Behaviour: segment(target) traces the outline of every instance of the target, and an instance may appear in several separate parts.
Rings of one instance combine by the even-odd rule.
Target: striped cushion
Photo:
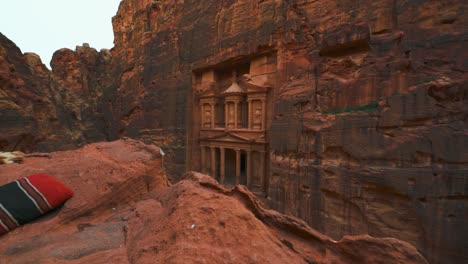
[[[73,196],[73,191],[66,186],[49,175],[43,174],[35,174],[15,181],[2,186],[0,186],[0,236],[43,215],[62,204],[67,200]]]

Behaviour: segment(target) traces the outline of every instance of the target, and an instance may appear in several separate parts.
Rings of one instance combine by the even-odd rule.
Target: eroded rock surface
[[[38,55],[31,53],[22,54],[19,48],[12,42],[0,33],[0,150],[5,151],[20,150],[24,152],[46,152],[76,148],[88,142],[95,142],[110,139],[103,128],[107,125],[96,101],[102,94],[102,88],[99,82],[109,59],[109,52],[104,50],[100,52],[86,46],[77,46],[77,52],[65,49],[57,51],[52,61],[53,69],[58,68],[52,72],[47,69],[40,59]]]
[[[56,211],[0,237],[0,263],[110,263],[217,263],[389,263],[427,263],[414,247],[407,243],[393,238],[373,238],[368,236],[346,237],[338,242],[310,228],[301,220],[264,208],[260,201],[242,185],[232,189],[225,189],[208,176],[196,173],[188,173],[183,181],[169,187],[161,162],[160,149],[131,139],[125,139],[109,143],[96,143],[74,151],[55,152],[47,154],[37,153],[27,155],[23,164],[1,164],[0,185],[30,173],[47,173],[59,179],[74,190],[75,196]]]

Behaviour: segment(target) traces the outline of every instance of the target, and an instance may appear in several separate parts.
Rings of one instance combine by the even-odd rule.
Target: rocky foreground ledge
[[[57,152],[48,154],[30,154],[25,157],[23,164],[0,164],[0,185],[32,173],[46,173],[52,175],[73,189],[76,195],[65,204],[63,208],[32,223],[19,228],[0,238],[0,263],[193,263],[427,263],[414,247],[407,243],[393,238],[375,238],[368,236],[348,236],[339,241],[335,241],[309,227],[302,221],[265,208],[257,198],[243,186],[227,189],[221,186],[209,176],[192,172],[186,174],[185,179],[171,186],[167,180],[163,169],[160,149],[131,139],[124,139],[114,142],[93,144],[74,151]]]

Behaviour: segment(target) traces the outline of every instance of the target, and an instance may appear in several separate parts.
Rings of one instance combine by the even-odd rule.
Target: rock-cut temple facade
[[[276,57],[270,53],[223,63],[194,70],[192,83],[193,91],[193,106],[194,136],[192,145],[196,154],[192,158],[192,168],[212,176],[222,184],[229,186],[240,184],[245,185],[257,193],[262,194],[266,193],[268,182],[267,174],[268,168],[268,141],[267,130],[270,118],[270,100],[276,77]]]

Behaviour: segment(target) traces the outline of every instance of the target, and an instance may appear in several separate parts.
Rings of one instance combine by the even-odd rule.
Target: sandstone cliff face
[[[51,74],[57,86],[63,87],[65,96],[65,104],[58,105],[72,113],[72,119],[68,121],[75,129],[80,138],[79,145],[86,143],[99,141],[116,139],[108,130],[113,115],[110,109],[109,105],[112,101],[113,96],[106,94],[105,87],[108,87],[111,79],[111,70],[112,55],[110,51],[104,49],[98,52],[85,43],[83,46],[77,46],[75,51],[68,49],[62,49],[55,52],[52,58],[51,63],[52,70]]]
[[[370,234],[376,236],[392,236],[409,242],[415,246],[433,263],[467,262],[468,186],[466,182],[468,157],[466,56],[467,29],[466,4],[458,0],[443,1],[427,0],[418,1],[392,0],[364,1],[337,0],[315,1],[246,1],[181,1],[123,0],[114,20],[115,46],[110,52],[97,52],[85,47],[58,51],[53,60],[53,73],[42,72],[38,66],[30,67],[32,59],[26,60],[12,45],[2,41],[3,52],[0,58],[5,58],[5,50],[9,53],[5,69],[15,64],[18,74],[2,71],[2,81],[10,83],[32,82],[50,75],[53,82],[42,87],[55,87],[49,95],[43,93],[48,89],[25,89],[39,94],[39,98],[57,98],[46,104],[46,113],[57,113],[56,128],[42,133],[37,127],[44,122],[25,110],[34,103],[29,98],[19,105],[20,92],[10,92],[3,106],[22,122],[0,127],[9,131],[0,135],[0,144],[13,148],[23,132],[35,139],[43,135],[53,135],[54,141],[29,140],[22,148],[69,148],[87,142],[129,136],[161,146],[166,153],[166,167],[173,180],[178,180],[186,164],[193,170],[191,161],[200,154],[193,144],[198,138],[192,115],[195,99],[192,89],[192,74],[194,70],[213,65],[225,66],[238,59],[245,59],[263,52],[276,53],[276,78],[268,105],[267,137],[270,143],[266,202],[273,208],[304,219],[312,226],[336,239],[348,234]]]
[[[460,59],[468,54],[460,48],[466,44],[466,18],[456,11],[466,9],[464,5],[445,6],[435,1],[410,2],[389,0],[387,8],[381,0],[373,6],[359,8],[355,5],[337,8],[330,14],[352,25],[364,22],[367,27],[333,24],[325,27],[315,49],[308,53],[311,68],[299,72],[283,85],[277,100],[273,116],[271,139],[271,174],[269,192],[272,206],[307,220],[311,225],[336,238],[346,234],[366,233],[381,236],[385,234],[400,238],[417,246],[432,263],[454,263],[467,261],[466,249],[467,193],[466,179],[468,158],[467,145],[467,94],[466,65]],[[326,23],[325,15],[315,25],[319,28]],[[350,52],[346,45],[354,45],[355,52]],[[309,3],[310,10],[317,10],[318,6]]]
[[[267,200],[272,207],[304,219],[313,226],[337,239],[346,234],[372,234],[378,236],[392,235],[415,244],[433,263],[457,262],[468,257],[465,252],[467,186],[465,181],[467,164],[467,88],[464,44],[466,40],[466,17],[462,15],[467,6],[458,0],[443,4],[438,1],[375,1],[371,3],[360,1],[173,1],[150,4],[128,17],[114,20],[117,35],[116,52],[119,48],[137,64],[128,75],[133,77],[135,87],[139,76],[149,89],[152,103],[161,102],[157,107],[170,112],[158,114],[149,103],[144,109],[144,115],[160,122],[159,129],[140,133],[140,137],[161,143],[181,140],[178,133],[167,133],[176,127],[187,134],[187,163],[199,154],[192,143],[198,139],[191,115],[195,98],[192,94],[190,79],[193,70],[212,65],[229,65],[229,61],[251,56],[266,51],[277,52],[277,78],[270,103],[268,138],[270,145]],[[182,160],[181,153],[169,146],[173,164]],[[136,2],[123,1],[128,5],[138,9]],[[186,124],[179,114],[186,109]]]
[[[13,150],[18,150],[29,151],[37,147],[40,142],[44,142],[43,147],[45,151],[49,145],[60,142],[66,144],[71,141],[71,137],[66,137],[59,120],[64,118],[55,108],[53,102],[55,94],[59,98],[58,91],[53,90],[49,72],[41,62],[39,57],[34,54],[22,54],[20,50],[10,41],[2,35],[0,35],[0,119],[1,126],[0,147],[4,151]],[[52,135],[62,135],[62,137],[54,139]],[[48,133],[52,137],[47,137]]]
[[[217,184],[211,177],[195,173],[186,174],[186,179],[170,187],[162,165],[160,148],[130,139],[124,139],[115,142],[90,144],[78,150],[49,153],[34,153],[26,155],[23,164],[0,165],[0,185],[31,173],[46,173],[54,176],[74,190],[75,196],[57,211],[0,237],[0,263],[110,263],[231,263],[388,263],[428,263],[409,243],[392,238],[375,238],[368,236],[346,237],[340,241],[335,241],[307,226],[303,221],[264,208],[258,199],[243,186],[239,186],[234,189],[226,189]]]
[[[99,52],[86,46],[82,47],[78,46],[76,52],[65,49],[56,52],[52,60],[52,72],[48,70],[37,55],[32,53],[22,54],[18,47],[4,36],[0,34],[0,122],[0,149],[4,150],[39,151],[50,151],[75,148],[85,143],[105,140],[109,138],[105,131],[104,112],[98,103],[98,98],[102,97],[102,87],[106,85],[105,81],[107,64],[110,60],[111,56],[110,52],[104,51]]]

